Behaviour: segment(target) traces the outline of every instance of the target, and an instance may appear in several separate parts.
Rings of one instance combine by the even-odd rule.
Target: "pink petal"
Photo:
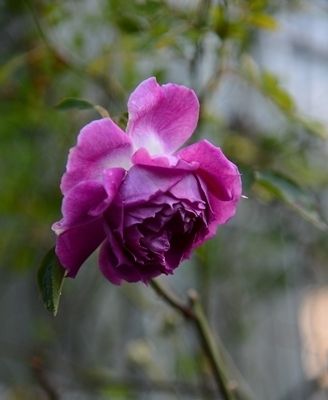
[[[71,188],[80,182],[86,180],[97,180],[101,179],[103,170],[112,167],[121,167],[126,169],[130,166],[131,162],[132,147],[130,138],[109,118],[104,118],[92,122],[85,126],[81,131],[78,137],[77,145],[70,150],[66,170],[61,182],[61,189],[64,194],[68,192]]]
[[[141,148],[135,152],[132,157],[132,162],[136,165],[153,166],[165,168],[170,168],[186,170],[193,170],[198,169],[199,163],[195,162],[186,162],[178,157],[173,155],[155,156],[151,156],[145,148]]]
[[[68,226],[77,225],[83,223],[96,214],[92,211],[96,209],[108,198],[106,191],[101,183],[96,181],[86,181],[79,183],[68,192],[63,199],[62,208],[63,218],[61,226]]]
[[[184,200],[188,202],[193,203],[203,204],[202,209],[206,208],[205,207],[205,203],[202,199],[202,197],[198,183],[198,181],[193,174],[188,174],[186,176],[170,189],[170,193],[176,198],[180,200]]]
[[[62,265],[68,272],[68,276],[75,277],[80,267],[84,262],[97,248],[105,239],[105,234],[102,219],[98,218],[90,221],[84,224],[75,226],[66,230],[66,231],[59,235],[56,246],[56,253]]]
[[[104,201],[90,211],[89,214],[94,215],[98,215],[102,213],[109,205],[112,202],[118,191],[122,181],[126,173],[126,171],[122,168],[111,168],[103,171],[103,186],[107,194],[107,196]]]
[[[136,149],[143,147],[147,149],[152,155],[168,154],[172,153],[182,145],[192,134],[198,122],[199,110],[199,103],[196,95],[193,90],[180,85],[170,83],[162,86],[158,85],[155,78],[153,77],[142,82],[134,91],[131,95],[128,102],[129,119],[127,131],[130,135]]]
[[[75,186],[64,196],[62,208],[63,219],[55,224],[52,229],[58,234],[56,252],[62,264],[69,272],[69,276],[75,276],[81,265],[90,255],[104,240],[106,236],[104,226],[103,213],[109,206],[116,194],[123,178],[125,174],[125,170],[118,168],[113,168],[105,171],[103,179],[104,183],[96,181],[84,181],[79,183]]]
[[[207,193],[210,205],[215,215],[215,220],[211,227],[212,230],[215,224],[222,224],[228,221],[235,213],[237,204],[241,196],[242,188],[240,174],[236,166],[226,158],[220,148],[216,147],[206,140],[204,140],[183,149],[177,154],[181,159],[188,162],[195,161],[199,161],[199,167],[196,173],[204,183],[204,189]]]
[[[155,167],[149,167],[139,166],[135,165],[130,169],[120,189],[120,194],[124,205],[139,203],[143,203],[149,200],[157,194],[164,193],[177,183],[186,175],[186,171],[183,170],[167,169]]]

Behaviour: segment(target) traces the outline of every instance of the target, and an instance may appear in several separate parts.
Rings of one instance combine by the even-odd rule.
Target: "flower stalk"
[[[213,334],[200,302],[198,293],[194,289],[189,290],[188,295],[189,304],[186,304],[172,292],[157,281],[153,280],[149,283],[156,293],[169,305],[180,313],[188,320],[193,323],[198,334],[202,347],[211,367],[219,393],[224,400],[249,400],[249,397],[244,393],[242,393],[240,388],[236,381],[231,378],[225,358],[225,351],[220,342],[216,342]]]

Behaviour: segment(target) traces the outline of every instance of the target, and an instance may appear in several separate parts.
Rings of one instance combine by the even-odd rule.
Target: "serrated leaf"
[[[314,202],[309,194],[305,191],[295,182],[282,174],[271,171],[267,171],[265,172],[256,172],[255,177],[255,190],[257,189],[266,191],[269,197],[277,199],[282,201],[303,217],[306,220],[322,230],[327,230],[328,226],[322,219],[317,211],[316,211]]]
[[[51,312],[55,316],[57,313],[63,284],[66,273],[65,269],[61,265],[55,252],[55,248],[52,248],[46,255],[43,260],[37,276],[39,288],[41,292],[42,299],[47,310]]]

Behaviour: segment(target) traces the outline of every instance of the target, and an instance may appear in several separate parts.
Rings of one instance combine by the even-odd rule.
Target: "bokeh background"
[[[161,279],[183,297],[191,286],[199,292],[211,325],[221,339],[256,400],[299,400],[328,398],[328,251],[327,234],[328,208],[328,126],[328,5],[326,1],[220,0],[129,0],[5,1],[0,2],[0,299],[0,400],[65,399],[214,399],[211,374],[193,329],[143,284],[127,284],[117,287],[104,280],[97,268],[96,257],[90,257],[76,279],[65,282],[58,315],[55,319],[43,308],[36,281],[37,271],[43,257],[56,240],[49,226],[60,217],[61,196],[58,185],[65,166],[68,149],[75,143],[77,133],[84,124],[99,117],[95,110],[70,108],[61,111],[55,106],[67,97],[81,98],[107,108],[114,120],[124,123],[128,93],[142,80],[153,75],[162,83],[175,82],[195,88],[201,102],[201,118],[193,140],[206,137],[221,147],[242,171],[245,198],[241,202],[237,215],[171,277]]]

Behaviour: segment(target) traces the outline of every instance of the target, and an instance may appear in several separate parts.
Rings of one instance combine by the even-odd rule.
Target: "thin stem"
[[[242,395],[236,382],[230,380],[228,370],[224,358],[224,353],[223,349],[218,349],[218,345],[216,344],[208,322],[201,306],[197,292],[193,290],[189,291],[189,304],[186,304],[173,293],[157,281],[152,280],[150,284],[156,292],[164,301],[194,324],[201,341],[204,352],[210,363],[219,392],[224,400],[233,400],[242,399],[246,400],[246,396]]]
[[[79,76],[86,78],[91,81],[104,91],[107,97],[114,103],[120,104],[126,96],[124,91],[120,84],[109,76],[101,73],[94,73],[88,72],[86,66],[80,66],[70,60],[52,44],[48,37],[48,36],[42,25],[39,17],[35,9],[31,0],[24,0],[25,3],[30,13],[37,30],[42,41],[50,53],[68,69]]]
[[[47,400],[59,400],[59,396],[55,388],[50,381],[46,375],[44,369],[43,363],[43,359],[39,356],[34,356],[31,361],[31,366],[34,373],[36,379],[43,390],[47,396]]]
[[[227,47],[226,43],[223,41],[219,50],[218,56],[219,56],[218,60],[218,64],[216,68],[211,76],[205,84],[199,95],[201,105],[205,102],[205,98],[209,99],[218,87],[224,74],[226,70],[225,66]]]
[[[159,282],[155,280],[150,280],[150,284],[157,294],[167,303],[173,308],[179,311],[182,315],[188,319],[193,319],[194,317],[193,313],[192,312],[189,307],[182,302],[177,296],[168,289],[163,287]]]
[[[232,382],[229,379],[226,365],[222,356],[219,352],[212,333],[210,327],[199,300],[199,297],[196,291],[190,290],[188,294],[194,317],[193,319],[197,331],[203,346],[204,351],[209,361],[219,389],[222,395],[225,400],[237,400],[234,392],[236,385]]]

